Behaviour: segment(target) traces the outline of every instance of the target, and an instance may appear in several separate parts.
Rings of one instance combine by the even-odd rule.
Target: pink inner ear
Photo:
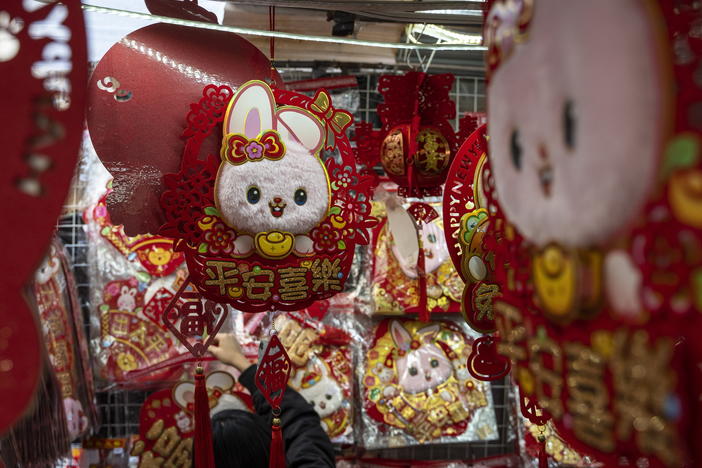
[[[194,392],[190,391],[187,391],[183,393],[183,399],[187,402],[193,402],[194,400]]]
[[[245,123],[245,133],[248,139],[255,138],[261,131],[261,122],[260,113],[257,108],[253,108],[248,112]]]

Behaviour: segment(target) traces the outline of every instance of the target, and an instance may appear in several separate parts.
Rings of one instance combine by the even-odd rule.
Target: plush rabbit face
[[[238,232],[252,234],[274,231],[282,231],[294,234],[306,234],[322,220],[327,213],[330,197],[328,177],[325,169],[317,154],[323,142],[324,130],[320,122],[308,112],[298,108],[288,107],[276,108],[273,95],[268,86],[260,82],[251,82],[241,87],[231,102],[224,124],[225,143],[228,136],[242,135],[249,142],[247,146],[241,144],[242,161],[223,161],[219,171],[215,191],[217,207],[225,221]]]
[[[326,364],[317,358],[311,358],[308,362],[306,369],[299,370],[296,376],[296,384],[300,388],[299,392],[314,408],[321,419],[329,416],[341,408],[343,397],[342,391],[338,383],[331,378]],[[307,386],[304,381],[304,375],[309,376],[310,371],[314,371],[316,380]]]
[[[648,16],[646,3],[638,0],[593,0],[586,2],[571,0],[536,0],[528,33],[524,41],[516,41],[492,76],[488,91],[489,149],[500,204],[507,216],[525,237],[540,246],[553,241],[574,247],[600,244],[632,220],[643,204],[653,179],[662,138],[666,86],[661,76],[655,25]],[[490,14],[499,14],[499,8],[508,9],[516,3],[497,4]],[[509,38],[500,43],[509,48]]]
[[[453,372],[451,363],[443,351],[435,342],[435,336],[439,329],[439,324],[433,324],[418,330],[419,342],[413,342],[412,337],[400,322],[394,321],[391,324],[391,334],[395,345],[406,353],[396,360],[397,371],[400,385],[405,392],[412,394],[420,393],[435,388],[450,378]]]

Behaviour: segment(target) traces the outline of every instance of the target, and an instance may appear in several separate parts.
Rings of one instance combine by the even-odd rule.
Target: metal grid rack
[[[504,380],[492,382],[492,395],[496,413],[499,436],[497,440],[463,444],[426,445],[373,451],[372,456],[384,458],[426,460],[473,460],[515,452],[514,433],[512,418],[513,387]],[[100,437],[124,437],[138,432],[138,418],[140,406],[148,395],[148,391],[127,391],[117,389],[97,393],[97,401],[101,423],[96,435]],[[87,253],[88,247],[81,213],[70,202],[65,208],[65,215],[59,220],[58,233],[66,247],[74,268],[79,295],[87,328],[90,311],[90,279],[88,275]],[[465,112],[485,111],[484,79],[476,77],[457,76],[451,94],[457,108],[455,125]],[[382,97],[376,91],[379,74],[365,73],[358,76],[359,106],[355,115],[356,119],[379,123],[375,110]],[[281,69],[286,81],[311,78],[311,72]],[[71,200],[75,200],[81,188],[80,181],[74,184]]]

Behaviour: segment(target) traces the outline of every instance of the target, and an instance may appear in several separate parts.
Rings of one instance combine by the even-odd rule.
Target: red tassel
[[[420,321],[428,323],[430,316],[427,303],[427,289],[426,291],[427,284],[425,268],[425,258],[422,240],[421,228],[418,232],[419,244],[419,248],[417,264],[417,271],[419,283],[419,306],[418,316]]]
[[[272,427],[272,436],[270,448],[269,468],[286,468],[285,452],[284,441],[282,437],[282,432],[280,426],[280,419],[274,416]]]
[[[543,442],[539,452],[538,459],[538,468],[548,468],[548,456],[546,452],[545,445]]]
[[[206,385],[204,371],[199,365],[196,369],[195,382],[194,408],[195,426],[194,440],[195,468],[215,468],[212,434],[210,415],[209,400]]]

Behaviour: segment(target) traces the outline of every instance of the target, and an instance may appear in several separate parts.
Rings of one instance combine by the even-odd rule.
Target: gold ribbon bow
[[[326,90],[318,90],[315,95],[313,101],[308,106],[309,110],[326,122],[329,127],[333,130],[336,135],[341,135],[348,126],[351,125],[353,118],[351,114],[344,110],[338,110],[333,107],[331,103],[331,98]]]

